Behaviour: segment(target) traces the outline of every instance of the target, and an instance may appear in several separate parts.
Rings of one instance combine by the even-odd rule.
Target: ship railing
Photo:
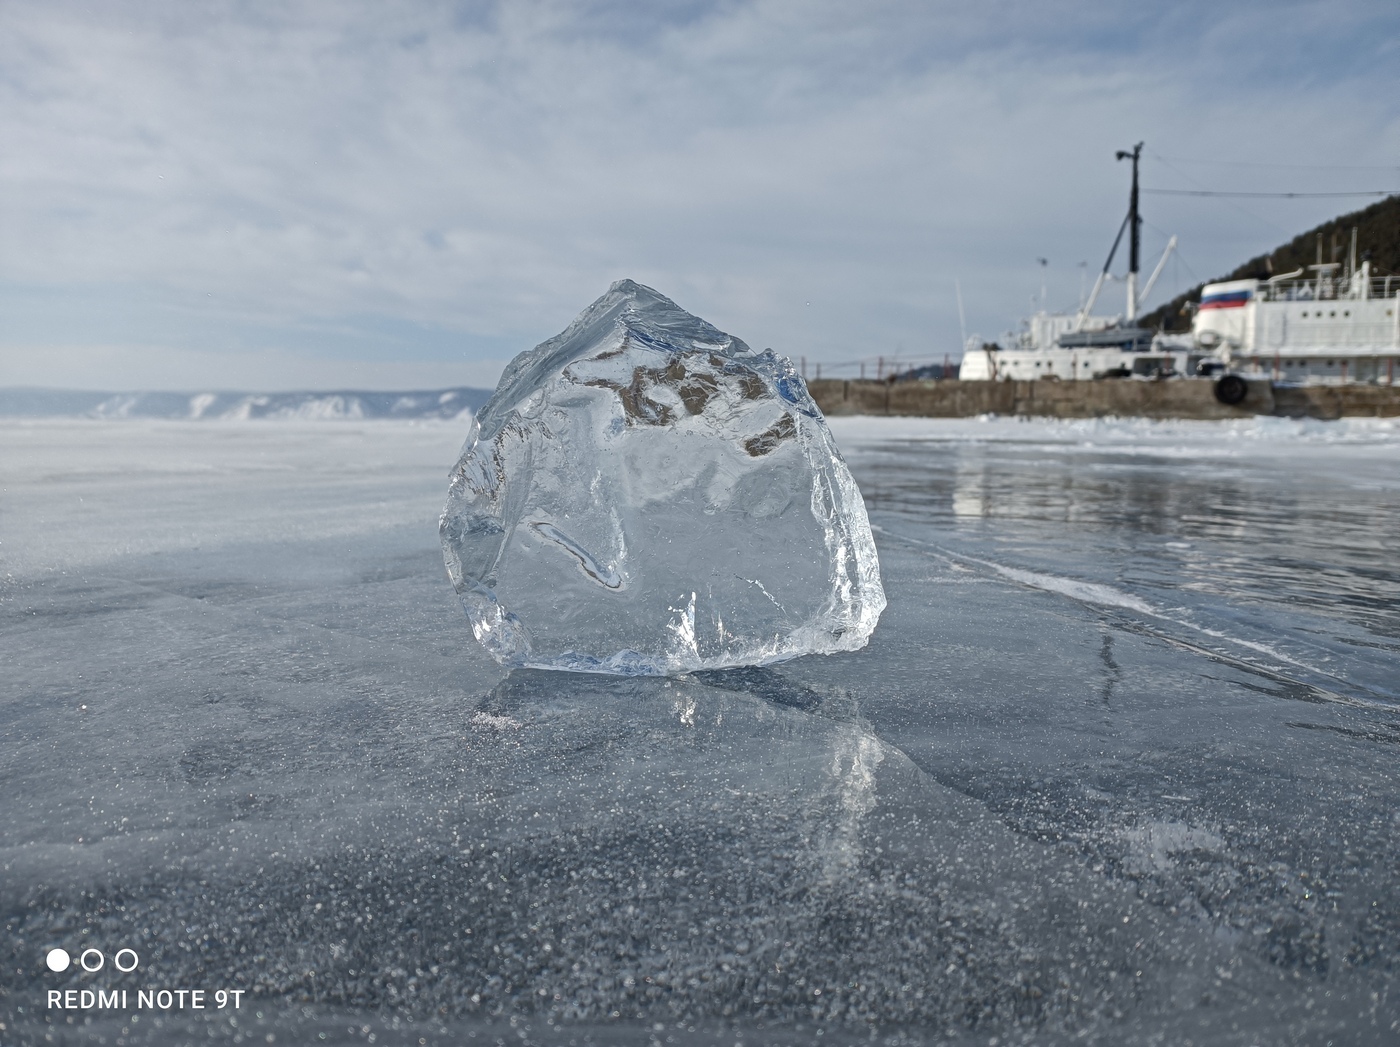
[[[1275,282],[1261,281],[1256,293],[1257,299],[1263,301],[1300,301],[1386,299],[1400,296],[1400,276],[1379,276],[1364,280],[1359,277],[1333,277],[1325,275],[1306,279],[1279,280]]]

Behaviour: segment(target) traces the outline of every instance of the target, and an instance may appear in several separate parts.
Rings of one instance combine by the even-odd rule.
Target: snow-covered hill
[[[304,419],[451,418],[479,409],[491,395],[489,390],[467,387],[428,391],[390,392],[351,391],[270,393],[220,392],[183,393],[165,392],[120,393],[23,388],[0,389],[0,417],[62,417],[200,419]]]

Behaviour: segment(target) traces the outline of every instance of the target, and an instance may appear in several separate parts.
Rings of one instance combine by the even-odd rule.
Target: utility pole
[[[1140,155],[1143,143],[1139,141],[1131,151],[1117,151],[1116,160],[1131,159],[1133,168],[1129,216],[1128,220],[1130,237],[1130,261],[1127,282],[1127,300],[1126,323],[1133,324],[1136,320],[1138,307],[1137,296],[1137,282],[1139,270],[1140,236],[1139,195],[1139,167]]]

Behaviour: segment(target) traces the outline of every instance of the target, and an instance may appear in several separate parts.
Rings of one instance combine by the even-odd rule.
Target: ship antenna
[[[1129,324],[1135,323],[1137,315],[1137,281],[1139,270],[1140,238],[1139,193],[1139,164],[1141,151],[1144,143],[1138,142],[1130,152],[1121,150],[1116,153],[1116,160],[1132,159],[1132,180],[1128,221],[1130,236],[1130,261],[1127,282],[1127,297],[1126,320]]]

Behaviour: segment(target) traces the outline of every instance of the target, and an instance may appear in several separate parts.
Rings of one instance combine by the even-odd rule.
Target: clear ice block
[[[789,361],[724,334],[650,288],[624,279],[585,310],[564,332],[511,361],[455,467],[440,529],[448,572],[479,641],[502,665],[634,675],[659,675],[780,661],[802,655],[854,650],[866,644],[886,603],[864,502],[807,387]]]

